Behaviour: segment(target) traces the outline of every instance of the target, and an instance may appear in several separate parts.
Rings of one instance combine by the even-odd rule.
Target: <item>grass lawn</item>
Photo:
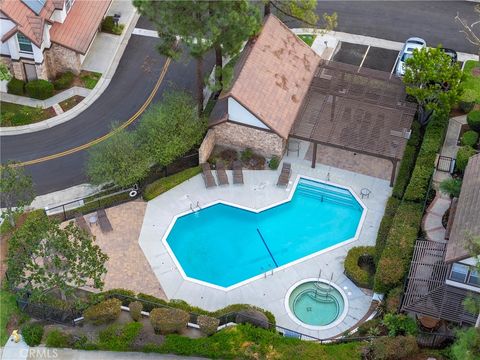
[[[307,45],[311,47],[316,37],[315,35],[299,35],[299,36]]]
[[[89,89],[93,89],[96,85],[102,75],[101,73],[93,72],[82,71],[80,75],[81,79],[83,80],[84,86],[85,88]]]
[[[0,102],[0,111],[1,115],[0,126],[16,126],[25,125],[33,123],[47,119],[56,115],[55,111],[51,108],[44,109],[25,106],[20,105],[6,102]]]
[[[77,95],[74,96],[69,98],[59,103],[60,107],[64,110],[62,111],[67,111],[74,107],[84,99],[84,97]]]
[[[6,327],[10,318],[14,314],[20,314],[16,304],[15,299],[15,295],[11,294],[11,293],[4,290],[0,290],[0,305],[1,303],[0,310],[0,346],[4,346],[8,339],[10,334],[8,334]]]
[[[469,60],[465,63],[464,70],[464,71],[467,77],[463,84],[465,88],[466,89],[470,89],[474,90],[477,95],[476,100],[477,103],[480,103],[480,61],[477,61]],[[472,72],[474,68],[477,68],[478,73],[476,77],[472,73]]]

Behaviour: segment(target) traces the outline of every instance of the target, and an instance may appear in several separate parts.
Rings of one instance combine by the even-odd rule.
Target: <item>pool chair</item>
[[[244,184],[243,174],[241,162],[238,160],[233,162],[233,183],[236,184]]]
[[[99,209],[98,211],[97,209],[98,222],[100,226],[100,230],[104,233],[108,232],[113,231],[113,228],[110,222],[104,209]]]
[[[226,172],[225,170],[225,166],[223,162],[224,161],[217,161],[216,164],[216,172],[219,186],[220,185],[228,185],[229,183],[228,177]]]
[[[285,163],[284,161],[282,168],[282,169],[277,182],[277,186],[287,186],[291,175],[291,164],[289,163]]]
[[[85,219],[82,214],[77,213],[76,215],[75,213],[75,222],[78,227],[86,232],[87,234],[92,235],[91,229],[90,228],[87,223]]]
[[[206,188],[213,187],[217,185],[214,177],[211,171],[209,163],[205,163],[201,164],[202,169],[202,173]]]

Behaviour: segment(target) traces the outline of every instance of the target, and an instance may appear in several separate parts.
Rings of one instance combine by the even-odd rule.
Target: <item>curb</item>
[[[13,127],[4,127],[0,128],[0,136],[10,136],[31,133],[48,129],[66,122],[73,119],[95,102],[106,89],[108,86],[117,68],[140,15],[136,10],[133,15],[130,23],[124,34],[119,46],[116,51],[115,55],[107,71],[102,76],[93,90],[78,104],[70,110],[62,114],[40,122],[28,125]]]

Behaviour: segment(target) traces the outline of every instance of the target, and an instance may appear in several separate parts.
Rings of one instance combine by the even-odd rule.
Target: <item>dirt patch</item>
[[[480,75],[480,67],[476,67],[474,68],[473,68],[471,72],[474,77],[479,77]]]
[[[84,98],[84,97],[77,95],[74,96],[69,98],[59,103],[59,104],[63,111],[67,111],[71,109],[80,103]]]

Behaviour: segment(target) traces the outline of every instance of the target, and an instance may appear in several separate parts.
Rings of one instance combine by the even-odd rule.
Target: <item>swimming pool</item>
[[[227,288],[309,256],[356,237],[365,210],[356,197],[346,188],[304,178],[300,178],[289,201],[258,212],[222,203],[218,203],[176,218],[164,240],[174,259],[184,276],[191,279],[223,288]]]

